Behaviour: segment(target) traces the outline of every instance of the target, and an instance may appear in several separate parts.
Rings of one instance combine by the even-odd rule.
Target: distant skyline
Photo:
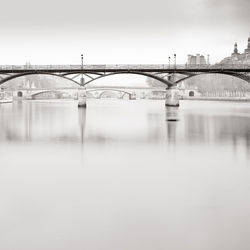
[[[108,64],[133,63],[168,63],[168,56],[171,56],[173,63],[173,54],[177,53],[177,63],[186,63],[187,55],[199,53],[205,55],[210,54],[210,63],[218,62],[232,53],[234,42],[238,43],[239,53],[243,52],[247,45],[247,40],[250,35],[250,17],[249,13],[250,5],[250,0],[160,0],[150,1],[134,0],[121,1],[117,0],[95,1],[82,1],[78,0],[64,1],[56,0],[52,1],[46,0],[40,1],[24,0],[22,1],[6,1],[1,4],[0,27],[1,32],[0,49],[0,64],[24,64],[28,62],[35,64],[80,64],[80,54],[84,53],[84,63]]]

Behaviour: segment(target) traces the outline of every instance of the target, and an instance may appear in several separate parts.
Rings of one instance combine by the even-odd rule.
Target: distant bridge
[[[184,80],[202,74],[221,74],[228,75],[242,79],[250,83],[250,65],[225,65],[221,64],[209,65],[176,65],[156,64],[152,65],[146,64],[118,64],[116,65],[4,65],[0,66],[0,85],[1,85],[11,80],[24,76],[38,74],[50,75],[66,79],[74,83],[83,87],[90,83],[108,76],[124,74],[132,74],[141,75],[152,78],[161,82],[168,87],[171,87]],[[182,79],[176,80],[172,76],[176,74],[184,75]],[[83,74],[87,80],[85,81],[81,80]],[[76,80],[80,77],[80,81]]]
[[[109,87],[104,87],[100,88],[101,87],[97,88],[86,88],[86,92],[88,97],[88,94],[93,94],[95,98],[101,98],[106,94],[111,94],[115,92],[118,96],[118,98],[123,98],[127,95],[129,99],[131,99],[135,98],[134,96],[134,92],[131,90],[125,90],[121,88]]]
[[[87,94],[87,96],[97,98],[102,98],[103,95],[108,94],[116,93],[117,97],[120,98],[124,98],[124,96],[126,96],[130,99],[134,99],[135,97],[135,90],[153,91],[164,92],[167,90],[164,88],[151,88],[147,87],[143,88],[135,87],[136,88],[130,87],[115,87],[109,86],[103,87],[99,86],[95,86],[95,87],[84,88]],[[64,95],[62,94],[67,94],[71,95],[72,98],[77,98],[77,94],[78,90],[83,89],[80,87],[75,87],[73,88],[67,87],[63,88],[19,88],[13,91],[13,96],[25,99],[34,99],[40,95],[45,94],[51,94],[49,93],[59,94]]]

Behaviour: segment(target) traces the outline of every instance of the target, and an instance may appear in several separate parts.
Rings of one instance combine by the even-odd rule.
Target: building
[[[204,65],[209,64],[209,60],[208,58],[208,63],[206,60],[204,56],[199,54],[194,55],[196,56],[192,55],[188,55],[188,60],[187,65]]]
[[[250,64],[250,38],[249,36],[248,41],[247,47],[242,54],[238,52],[238,47],[236,41],[234,45],[234,50],[230,57],[227,57],[223,59],[220,63],[221,64]]]
[[[188,86],[183,82],[182,82],[177,85],[179,90],[180,97],[181,99],[185,99],[195,97],[201,97],[202,95],[202,94],[199,90],[197,86]]]

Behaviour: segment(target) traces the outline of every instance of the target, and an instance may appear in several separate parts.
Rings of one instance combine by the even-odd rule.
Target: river
[[[87,109],[78,109],[76,101],[27,101],[2,104],[0,110],[0,250],[167,250],[241,250],[250,249],[250,103],[202,101],[182,101],[180,108],[165,108],[164,101],[89,100]]]

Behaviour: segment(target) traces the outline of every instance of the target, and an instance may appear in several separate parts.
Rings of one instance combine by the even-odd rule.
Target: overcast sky
[[[232,53],[234,41],[238,41],[240,53],[247,47],[247,39],[250,35],[250,0],[131,0],[122,1],[118,0],[108,0],[102,1],[90,0],[86,1],[82,0],[45,0],[41,1],[29,0],[1,1],[0,28],[1,32],[0,47],[0,64],[23,64],[28,61],[34,64],[80,64],[80,54],[84,53],[84,62],[100,64],[110,63],[168,63],[168,55],[173,58],[173,54],[177,53],[177,63],[185,63],[187,59],[187,54],[193,54],[200,53],[205,55],[210,54],[211,62],[217,62]]]

